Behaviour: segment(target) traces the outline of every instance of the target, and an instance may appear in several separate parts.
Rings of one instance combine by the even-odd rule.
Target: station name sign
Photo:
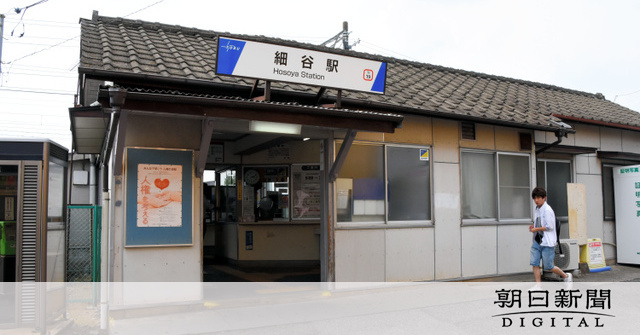
[[[218,42],[216,74],[227,75],[275,81],[289,82],[317,86],[384,94],[386,78],[386,62],[378,61],[280,45],[224,37],[220,37]]]

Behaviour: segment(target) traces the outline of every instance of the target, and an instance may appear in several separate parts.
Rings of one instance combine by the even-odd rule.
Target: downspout
[[[110,103],[112,110],[110,120],[109,132],[102,153],[100,161],[102,176],[102,202],[103,208],[102,212],[101,243],[101,299],[100,330],[108,330],[108,284],[113,275],[113,240],[115,235],[110,220],[110,200],[109,168],[108,164],[115,136],[121,108],[124,104],[126,96],[126,90],[110,87],[109,90]]]
[[[567,133],[566,129],[561,129],[554,132],[557,139],[555,142],[547,144],[541,148],[535,151],[536,155],[538,155],[543,152],[561,143],[562,141],[562,137],[567,137]]]
[[[97,193],[96,186],[96,172],[95,159],[94,155],[89,155],[89,198],[90,196],[89,203],[92,205],[97,205],[97,200],[96,202],[98,191]]]
[[[101,256],[101,272],[100,285],[101,289],[100,298],[100,330],[107,330],[108,324],[108,253],[108,230],[109,214],[110,198],[108,190],[107,192],[102,192],[102,208],[101,241],[101,246],[100,250]]]

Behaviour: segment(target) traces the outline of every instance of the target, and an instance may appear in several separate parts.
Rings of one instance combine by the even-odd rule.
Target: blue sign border
[[[192,199],[193,187],[192,171],[193,167],[193,152],[189,150],[170,150],[135,148],[126,148],[126,165],[125,169],[126,185],[125,236],[125,246],[146,246],[193,245]],[[157,164],[182,165],[182,225],[178,227],[137,227],[137,198],[138,164]]]

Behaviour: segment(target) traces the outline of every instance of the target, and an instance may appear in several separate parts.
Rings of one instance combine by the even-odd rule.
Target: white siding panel
[[[335,260],[336,282],[380,282],[385,281],[385,232],[381,229],[368,229],[364,230],[337,230],[335,234]]]
[[[527,272],[533,270],[529,264],[532,236],[528,229],[528,225],[502,225],[498,227],[498,274],[503,274]]]
[[[388,229],[386,232],[386,281],[417,281],[432,280],[435,278],[434,267],[435,260],[434,255],[434,236],[432,228],[413,228],[409,229]]]
[[[462,277],[468,277],[490,275],[497,274],[497,226],[483,226],[469,227],[462,227]]]

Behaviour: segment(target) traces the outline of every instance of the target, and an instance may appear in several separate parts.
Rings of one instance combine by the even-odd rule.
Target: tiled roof
[[[481,122],[504,124],[528,128],[549,130],[561,128],[557,115],[580,120],[591,120],[601,123],[640,130],[640,113],[606,100],[600,95],[571,90],[549,85],[379,56],[329,48],[261,36],[236,36],[240,38],[336,53],[384,61],[388,63],[386,90],[384,95],[347,91],[343,92],[343,101],[365,108],[371,106],[387,108],[391,111],[469,119]],[[217,32],[163,24],[94,15],[92,20],[82,19],[81,57],[79,71],[85,73],[106,73],[135,75],[145,79],[180,79],[192,83],[252,86],[253,80],[215,75]],[[317,88],[297,84],[273,83],[271,89],[316,94]]]

